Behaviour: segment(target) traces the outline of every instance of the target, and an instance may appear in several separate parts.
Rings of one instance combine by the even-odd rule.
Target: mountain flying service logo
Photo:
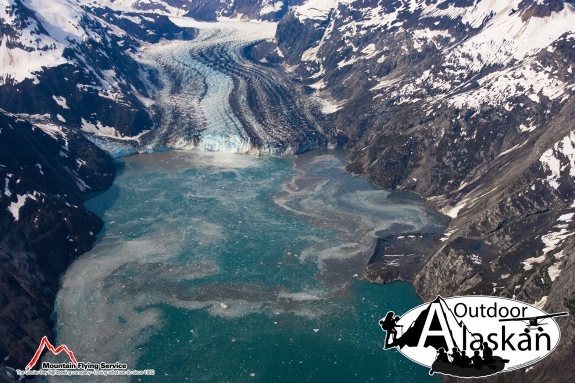
[[[57,349],[51,344],[45,335],[42,339],[40,344],[37,350],[32,359],[26,367],[25,369],[28,370],[34,367],[39,359],[45,347],[49,349],[54,355],[57,355],[64,351],[68,354],[71,362],[75,365],[79,364],[78,363],[72,351],[65,345],[60,345]]]
[[[399,352],[413,361],[430,368],[430,376],[436,372],[447,375],[466,378],[482,377],[526,367],[535,363],[547,356],[554,350],[560,339],[560,329],[553,317],[569,315],[567,312],[549,314],[531,305],[510,299],[490,296],[475,296],[455,297],[444,299],[439,295],[435,300],[419,306],[409,311],[402,316],[396,316],[392,310],[378,322],[380,326],[386,333],[384,349],[396,348]]]
[[[16,372],[22,379],[27,376],[99,376],[136,375],[155,375],[155,370],[151,369],[143,370],[130,370],[126,364],[117,362],[113,363],[99,362],[101,363],[78,362],[72,351],[67,346],[63,344],[56,348],[50,342],[45,335],[41,341],[39,346],[33,357],[24,370],[17,369]],[[59,363],[55,363],[42,360],[40,369],[35,370],[31,369],[36,366],[45,349],[47,349],[55,355],[60,355],[63,351],[68,357],[71,362]]]

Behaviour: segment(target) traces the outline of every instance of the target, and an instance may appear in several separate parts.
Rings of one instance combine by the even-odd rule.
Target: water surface
[[[69,345],[79,361],[127,363],[130,369],[156,369],[155,377],[140,377],[142,381],[255,382],[327,382],[344,381],[415,382],[437,380],[428,376],[428,371],[392,350],[383,351],[384,335],[377,322],[390,309],[400,314],[422,303],[408,283],[376,285],[363,280],[364,268],[375,245],[375,233],[398,223],[416,230],[440,225],[440,220],[411,195],[377,190],[364,179],[343,174],[345,152],[327,149],[290,158],[261,158],[234,154],[181,151],[139,155],[121,159],[117,178],[110,190],[86,202],[86,206],[105,220],[105,228],[93,249],[76,260],[64,275],[56,306],[58,343]],[[59,360],[48,355],[44,360]],[[51,379],[64,382],[69,378]]]

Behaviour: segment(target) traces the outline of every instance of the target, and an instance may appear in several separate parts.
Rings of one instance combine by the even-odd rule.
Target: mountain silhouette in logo
[[[404,327],[397,324],[401,318],[390,311],[379,323],[382,329],[386,332],[385,349],[396,347],[400,349],[404,347],[433,347],[436,351],[436,356],[429,373],[439,372],[443,374],[461,377],[478,377],[491,375],[504,369],[505,365],[509,360],[493,355],[493,351],[485,341],[481,347],[482,357],[479,350],[472,350],[473,355],[466,355],[466,346],[464,339],[472,339],[473,335],[462,321],[457,320],[454,314],[441,296],[437,296],[417,317],[403,334],[398,336],[397,328]],[[451,355],[447,352],[451,350]]]
[[[35,354],[30,362],[26,367],[26,371],[30,369],[36,364],[40,357],[45,347],[49,349],[53,354],[57,355],[63,351],[68,355],[72,363],[77,365],[78,363],[72,351],[68,349],[67,345],[61,345],[56,348],[51,344],[45,335],[42,339],[40,344]]]
[[[462,327],[462,322],[456,320],[455,316],[439,295],[434,301],[430,302],[426,309],[421,312],[417,318],[405,332],[404,334],[393,341],[389,346],[402,348],[405,346],[414,347],[418,347],[426,322],[431,319],[429,330],[436,331],[447,330],[454,347],[460,347],[453,334],[452,326]],[[442,347],[446,350],[450,348],[443,335],[428,335],[422,347],[433,347],[437,350]],[[438,315],[442,316],[443,322],[447,324],[447,329],[444,329],[441,324],[442,321]],[[430,312],[433,317],[429,319]]]

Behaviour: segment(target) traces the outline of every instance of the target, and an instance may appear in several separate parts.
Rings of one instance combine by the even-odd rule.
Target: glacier
[[[159,43],[143,45],[133,57],[146,69],[153,69],[158,75],[159,85],[154,85],[144,70],[140,75],[153,95],[150,109],[156,120],[155,130],[132,141],[119,141],[111,137],[99,137],[94,142],[115,156],[168,149],[188,149],[271,156],[291,155],[323,147],[338,147],[323,119],[321,105],[308,95],[282,69],[260,63],[247,57],[245,52],[251,45],[274,38],[277,23],[267,22],[240,22],[232,20],[222,20],[217,23],[200,22],[189,18],[170,17],[177,26],[198,28],[199,34],[193,41],[163,41]]]

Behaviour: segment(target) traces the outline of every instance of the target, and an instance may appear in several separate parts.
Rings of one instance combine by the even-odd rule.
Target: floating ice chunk
[[[290,300],[301,301],[310,301],[319,300],[322,299],[315,294],[305,292],[293,293],[285,293],[283,292],[278,295],[279,298],[292,299]]]

